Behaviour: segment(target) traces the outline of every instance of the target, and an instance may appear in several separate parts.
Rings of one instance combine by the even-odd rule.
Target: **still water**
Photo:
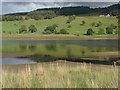
[[[74,60],[82,58],[99,58],[97,59],[104,58],[113,57],[117,56],[113,53],[116,53],[118,50],[118,40],[3,40],[2,43],[2,53],[5,54],[5,53],[9,54],[9,53],[14,55],[16,53],[26,53],[26,56],[21,57],[7,58],[9,57],[5,58],[2,59],[2,63],[3,65],[14,64],[24,64],[42,62],[46,62],[63,59],[66,60]]]

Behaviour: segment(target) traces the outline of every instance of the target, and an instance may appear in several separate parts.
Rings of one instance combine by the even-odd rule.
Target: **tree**
[[[53,24],[52,26],[49,26],[44,29],[44,31],[47,33],[45,34],[50,34],[55,32],[55,31],[58,26],[57,24]]]
[[[19,33],[26,33],[27,31],[27,29],[25,25],[22,25],[19,30]]]
[[[86,35],[93,35],[94,32],[90,27],[87,31]]]
[[[103,28],[99,28],[98,33],[100,35],[105,34],[105,30]]]
[[[62,34],[68,34],[67,30],[65,29],[61,29],[59,33]]]
[[[110,26],[112,29],[116,29],[118,27],[112,24]]]
[[[71,28],[73,26],[69,25],[68,24],[67,28]]]
[[[81,21],[83,22],[79,25],[83,25],[87,22],[83,21]]]
[[[74,19],[75,21],[76,16],[74,15],[70,16],[69,15],[67,22],[65,23],[71,23]]]
[[[37,31],[37,27],[36,29],[35,25],[30,25],[29,28],[29,32],[33,33]]]
[[[107,27],[106,30],[106,34],[113,34],[113,28],[109,27]]]
[[[27,16],[26,15],[25,20],[29,20],[29,17]]]

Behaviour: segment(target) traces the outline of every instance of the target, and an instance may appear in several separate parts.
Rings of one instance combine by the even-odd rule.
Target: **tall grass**
[[[117,88],[118,86],[118,67],[114,66],[104,66],[100,65],[98,66],[86,64],[77,64],[73,66],[69,66],[68,63],[62,63],[62,66],[61,63],[51,63],[50,65],[46,65],[49,67],[47,67],[43,65],[39,65],[35,68],[32,68],[31,65],[27,65],[27,68],[18,72],[11,72],[3,71],[2,76],[3,74],[3,80],[2,82],[3,88]]]

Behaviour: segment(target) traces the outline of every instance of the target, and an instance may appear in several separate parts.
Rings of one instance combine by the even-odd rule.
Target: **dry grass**
[[[56,62],[58,63],[54,63],[48,64],[48,67],[45,66],[41,64],[36,67],[37,68],[32,68],[31,65],[26,65],[27,68],[18,72],[13,72],[3,71],[2,76],[3,74],[3,88],[117,88],[118,86],[118,67],[116,66],[109,66],[97,65],[85,64],[79,64],[79,63],[73,66],[68,66],[69,62],[62,63]]]

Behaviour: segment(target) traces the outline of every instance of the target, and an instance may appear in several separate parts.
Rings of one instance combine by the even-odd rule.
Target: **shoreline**
[[[0,40],[105,40],[103,39],[107,40],[111,40],[118,39],[119,41],[119,38],[0,38]]]

